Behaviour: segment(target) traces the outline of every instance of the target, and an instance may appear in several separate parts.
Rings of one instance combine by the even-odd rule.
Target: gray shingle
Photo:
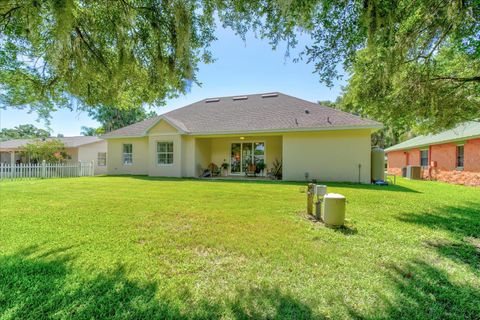
[[[147,129],[163,117],[188,134],[210,134],[255,132],[309,130],[334,128],[362,127],[369,128],[381,128],[380,123],[311,102],[280,93],[273,93],[271,97],[262,97],[263,94],[246,95],[247,99],[233,99],[234,97],[220,97],[217,102],[206,102],[210,100],[217,100],[211,98],[202,100],[164,114],[120,129],[109,133],[103,136],[104,138],[130,136],[141,136],[145,134]]]
[[[437,144],[445,143],[455,141],[470,139],[480,137],[480,121],[470,121],[468,122],[462,123],[452,129],[441,132],[437,134],[432,134],[428,135],[420,136],[410,139],[398,144],[385,149],[386,152],[394,151],[427,146]]]
[[[94,136],[74,136],[72,137],[56,137],[46,138],[46,140],[59,140],[64,143],[65,147],[69,148],[78,147],[82,145],[88,144],[101,141],[103,140],[98,137]],[[37,139],[17,139],[5,141],[0,142],[0,149],[16,149],[27,144],[36,141],[43,140],[39,138]]]

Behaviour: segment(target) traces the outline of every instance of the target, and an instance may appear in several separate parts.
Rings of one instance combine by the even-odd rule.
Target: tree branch
[[[430,79],[434,81],[443,80],[457,82],[480,82],[480,76],[466,77],[461,77],[443,76],[440,76]]]
[[[110,70],[103,57],[103,56],[94,49],[87,40],[78,26],[76,26],[75,29],[78,34],[82,40],[86,45],[90,52],[98,59],[101,64],[105,66],[106,69],[110,71]]]

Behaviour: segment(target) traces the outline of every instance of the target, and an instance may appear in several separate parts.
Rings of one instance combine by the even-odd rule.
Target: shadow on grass
[[[400,221],[425,226],[434,229],[439,229],[447,231],[454,239],[453,241],[448,239],[430,239],[424,243],[430,247],[435,249],[438,253],[457,262],[460,262],[469,265],[473,270],[480,271],[480,203],[476,203],[470,202],[461,207],[449,206],[438,208],[430,212],[404,214],[398,218]]]
[[[11,255],[0,256],[0,319],[33,319],[56,318],[79,319],[127,318],[140,319],[205,319],[220,318],[226,315],[238,319],[257,318],[310,319],[316,317],[309,307],[277,289],[261,289],[238,291],[233,300],[213,301],[207,297],[200,300],[193,298],[187,290],[173,293],[164,293],[164,297],[160,296],[156,283],[142,283],[129,279],[125,268],[119,266],[107,273],[101,273],[85,278],[85,275],[76,274],[69,264],[74,258],[65,253],[68,248],[52,251],[51,254],[43,253],[36,247],[31,247]]]
[[[362,319],[478,319],[480,312],[480,288],[467,284],[455,283],[451,281],[449,275],[445,272],[434,266],[421,260],[417,260],[402,266],[390,266],[387,270],[387,274],[392,281],[396,291],[394,295],[387,296],[381,292],[377,293],[383,301],[384,306],[378,306],[378,313],[365,315],[358,311],[350,308],[350,313],[352,317]]]
[[[126,178],[149,181],[168,181],[189,182],[218,183],[252,184],[277,185],[290,185],[306,187],[309,182],[307,181],[292,181],[270,180],[255,180],[255,178],[247,179],[238,178],[240,179],[206,178],[186,178],[164,177],[154,177],[143,175],[111,175],[107,176],[97,176],[97,178],[119,177]],[[370,184],[363,184],[347,182],[323,182],[319,181],[318,184],[324,184],[330,187],[346,188],[357,189],[361,190],[362,189],[370,190],[378,192],[401,192],[422,193],[413,189],[398,185],[381,186]]]

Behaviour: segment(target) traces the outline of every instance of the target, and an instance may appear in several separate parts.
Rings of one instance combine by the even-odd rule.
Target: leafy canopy
[[[8,128],[2,128],[0,131],[0,141],[15,139],[32,138],[45,138],[50,136],[50,132],[46,130],[38,128],[31,124],[23,124],[25,125],[20,125],[10,129]]]
[[[269,40],[274,48],[283,41],[295,47],[298,32],[311,36],[312,42],[298,59],[303,59],[312,64],[321,81],[329,85],[340,76],[337,65],[341,63],[351,76],[342,101],[343,107],[378,119],[398,128],[414,125],[420,128],[434,128],[449,127],[460,121],[480,117],[480,0],[428,0],[422,1],[400,0],[306,0],[300,1],[266,0],[121,0],[117,1],[97,0],[5,0],[0,5],[1,46],[0,65],[1,104],[15,106],[29,106],[41,113],[53,109],[55,105],[66,105],[70,97],[76,98],[83,105],[93,109],[105,105],[119,108],[138,107],[144,104],[161,105],[165,98],[185,91],[189,83],[195,82],[198,62],[212,62],[209,46],[214,39],[215,14],[224,27],[229,27],[242,37],[251,29],[261,37]]]
[[[158,115],[152,111],[148,112],[142,107],[134,109],[120,109],[111,106],[105,107],[94,109],[89,109],[88,112],[89,116],[101,123],[101,127],[95,128],[82,127],[82,134],[89,136],[100,135],[135,123]]]
[[[49,163],[54,163],[64,161],[70,159],[70,157],[67,153],[64,144],[58,140],[54,139],[52,140],[41,141],[39,140],[25,145],[20,150],[22,157],[26,158],[29,163],[35,163],[40,162],[44,160]]]
[[[70,99],[75,99],[80,105],[93,108],[108,104],[120,108],[140,107],[144,104],[161,105],[165,98],[184,92],[190,83],[197,80],[195,74],[199,61],[209,63],[212,59],[207,47],[213,39],[213,13],[209,2],[194,1],[124,0],[115,1],[97,0],[3,0],[0,5],[0,103],[4,106],[28,107],[46,116],[58,106],[71,106]]]

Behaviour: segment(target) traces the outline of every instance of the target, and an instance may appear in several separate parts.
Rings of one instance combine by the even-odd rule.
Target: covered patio
[[[201,176],[204,170],[213,164],[220,169],[214,177],[229,179],[237,179],[241,178],[250,179],[259,179],[267,177],[267,172],[273,168],[275,161],[282,161],[282,135],[270,135],[268,136],[233,136],[211,137],[199,137],[195,138],[195,155],[197,166],[197,176]]]

